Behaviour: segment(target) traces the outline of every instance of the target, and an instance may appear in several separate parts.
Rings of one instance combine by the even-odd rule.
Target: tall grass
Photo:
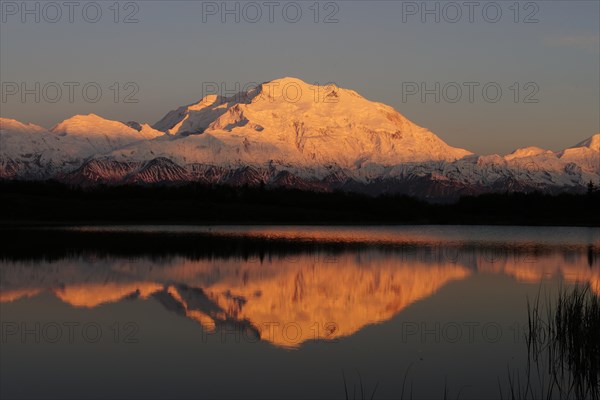
[[[352,398],[350,398],[349,393],[349,389],[344,371],[342,369],[342,376],[344,385],[345,397],[346,400],[364,400],[368,399],[373,400],[379,383],[378,381],[371,393],[370,397],[367,397],[363,383],[362,376],[358,370],[356,370],[357,375],[359,379],[359,386],[360,392],[358,393],[359,397],[357,399],[357,389],[356,384],[353,384],[352,389]]]
[[[548,296],[542,301],[540,290],[533,301],[527,300],[528,322],[525,333],[527,352],[527,362],[524,371],[508,369],[508,385],[504,386],[499,377],[498,382],[500,398],[515,400],[552,400],[556,399],[589,400],[600,400],[600,296],[591,291],[589,286],[576,286],[571,289],[560,288],[557,296]],[[374,398],[378,385],[368,394],[364,387],[361,374],[356,371],[359,380],[358,391],[355,383],[350,390],[342,370],[346,400]],[[402,390],[397,398],[404,399],[406,394],[413,398],[412,382],[408,393],[405,389],[408,375],[413,363],[405,371],[402,383]],[[450,398],[446,380],[440,399]],[[456,398],[461,396],[462,388]]]
[[[554,319],[550,326],[549,332],[550,338],[553,343],[557,362],[554,366],[561,374],[569,373],[572,378],[572,384],[570,388],[577,399],[589,398],[600,399],[600,298],[587,288],[576,287],[571,292],[561,291],[553,314]]]
[[[364,400],[368,399],[372,400],[375,398],[375,394],[379,385],[379,380],[375,385],[369,397],[363,384],[362,376],[357,369],[356,372],[358,379],[358,391],[356,384],[352,384],[351,391],[344,372],[342,369],[342,377],[344,386],[345,400]],[[404,374],[402,382],[402,387],[399,396],[395,397],[399,400],[405,400],[405,395],[409,395],[408,399],[413,400],[413,386],[411,381],[410,385],[410,389],[406,389],[407,378],[412,367],[413,367],[414,363],[410,363]],[[443,392],[439,398],[441,400],[447,400],[451,399],[450,389],[449,389],[447,380],[445,377],[444,382]],[[463,386],[458,392],[456,396],[456,400],[460,400],[463,389],[467,388],[469,386]]]
[[[600,297],[592,292],[589,287],[576,286],[571,289],[560,289],[554,302],[547,296],[545,304],[542,304],[539,293],[533,302],[527,301],[528,324],[525,332],[528,356],[528,363],[523,375],[508,370],[509,389],[507,397],[511,399],[555,399],[596,400],[600,399]]]

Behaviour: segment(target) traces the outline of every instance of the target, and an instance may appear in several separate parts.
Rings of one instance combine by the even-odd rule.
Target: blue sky
[[[2,22],[0,26],[0,70],[3,92],[0,115],[49,127],[74,114],[94,112],[106,118],[154,123],[172,108],[199,100],[208,82],[224,83],[228,89],[287,76],[323,84],[329,82],[358,91],[365,97],[392,105],[409,119],[432,130],[450,144],[481,153],[507,153],[518,147],[533,145],[556,150],[572,145],[600,131],[600,1],[475,2],[471,16],[465,2],[419,2],[385,1],[321,1],[280,1],[273,8],[273,22],[269,22],[269,9],[262,0],[254,3],[238,2],[164,1],[119,2],[116,16],[114,1],[80,2],[73,10],[73,22],[69,22],[69,9],[58,2],[62,14],[41,2],[26,2],[31,14],[24,13],[23,2],[2,2]],[[440,94],[436,103],[434,95],[408,94],[407,89],[415,85]],[[103,91],[97,102],[87,101],[82,91],[84,84],[93,95],[97,86]],[[239,23],[234,12],[221,21],[220,8],[238,9]],[[21,97],[22,85],[41,94],[38,102],[33,94]],[[68,82],[75,82],[72,103],[68,97]],[[474,85],[472,102],[468,99],[468,85]],[[496,102],[492,102],[497,87],[503,92]],[[56,84],[64,89],[59,97],[55,92]],[[92,24],[98,8],[103,14]],[[138,22],[122,23],[127,16]],[[303,14],[293,23],[298,8]],[[262,17],[257,17],[256,6],[261,9]],[[456,87],[463,88],[459,98]]]

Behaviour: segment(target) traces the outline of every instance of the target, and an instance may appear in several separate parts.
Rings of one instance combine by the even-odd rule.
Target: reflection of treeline
[[[600,265],[600,245],[506,243],[461,241],[445,242],[413,242],[401,240],[396,242],[344,241],[333,239],[304,239],[300,240],[271,236],[248,236],[241,233],[224,235],[211,232],[184,232],[114,230],[46,228],[42,227],[0,228],[0,261],[42,260],[53,261],[75,257],[111,258],[117,257],[135,260],[147,258],[157,261],[181,257],[191,260],[226,260],[260,264],[265,261],[275,261],[294,264],[301,257],[308,257],[313,263],[336,263],[338,257],[346,253],[367,252],[374,250],[380,255],[393,257],[399,262],[420,262],[428,264],[456,264],[476,268],[507,263],[530,265],[558,253],[564,260],[578,257],[590,267]]]
[[[600,226],[600,191],[591,191],[586,194],[573,194],[547,195],[539,193],[506,193],[464,197],[451,204],[433,203],[407,196],[385,195],[376,197],[342,192],[327,193],[285,189],[254,187],[211,186],[196,184],[189,184],[182,186],[99,186],[91,188],[71,187],[55,182],[0,182],[0,196],[2,207],[1,222],[34,221],[64,223],[112,223],[274,223],[329,224],[359,223],[392,224],[399,223],[422,224],[496,224]]]

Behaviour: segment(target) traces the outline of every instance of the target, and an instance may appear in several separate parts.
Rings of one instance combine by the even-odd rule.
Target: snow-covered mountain
[[[41,127],[4,118],[0,119],[0,179],[56,179],[79,184],[110,183],[174,183],[192,181],[223,184],[284,186],[316,190],[339,189],[377,194],[391,192],[431,197],[446,197],[502,190],[583,191],[590,180],[600,183],[600,133],[572,147],[557,153],[535,147],[518,149],[505,156],[493,155],[477,156],[467,150],[451,147],[430,131],[413,123],[389,106],[368,100],[351,90],[328,86],[315,86],[294,78],[282,78],[262,84],[248,91],[229,97],[209,95],[196,103],[173,110],[153,126],[131,122],[110,121],[93,114],[72,117],[47,130]]]
[[[261,164],[271,161],[309,167],[335,164],[345,168],[355,168],[367,163],[390,165],[406,162],[437,160],[453,161],[470,154],[467,150],[450,147],[431,132],[412,123],[392,108],[383,104],[369,101],[353,91],[339,88],[309,85],[297,79],[283,78],[263,84],[253,90],[230,97],[207,96],[199,102],[170,112],[153,127],[175,135],[186,136],[169,148],[169,154],[180,162],[206,162],[221,163],[225,157],[230,163]],[[148,143],[137,150],[141,158],[146,159],[153,143]]]
[[[50,177],[57,177],[74,170],[93,158],[134,143],[164,135],[145,124],[127,123],[107,120],[93,114],[85,116],[78,115],[61,122],[49,130],[32,124],[24,124],[13,119],[0,118],[0,177],[7,178],[43,179]]]

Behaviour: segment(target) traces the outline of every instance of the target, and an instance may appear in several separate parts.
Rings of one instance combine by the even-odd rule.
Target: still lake
[[[0,318],[1,322],[0,395],[4,398],[341,398],[370,398],[375,389],[374,398],[445,398],[484,399],[507,398],[509,382],[527,369],[528,357],[525,339],[528,319],[527,304],[538,297],[547,302],[561,289],[578,285],[600,294],[600,228],[456,226],[394,226],[390,227],[300,226],[82,226],[76,227],[23,229],[2,233],[11,238],[0,252]]]

